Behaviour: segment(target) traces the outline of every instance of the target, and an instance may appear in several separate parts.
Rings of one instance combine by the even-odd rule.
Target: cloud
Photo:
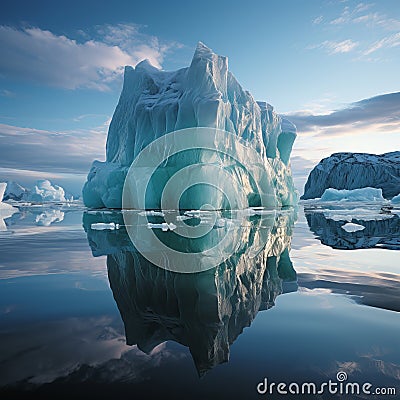
[[[78,174],[87,173],[90,167],[91,163],[94,159],[104,159],[104,152],[107,126],[102,126],[87,130],[80,130],[61,132],[57,132],[0,124],[0,153],[1,167],[3,168],[33,171],[41,171],[53,174],[62,173],[76,173]]]
[[[321,23],[323,20],[323,16],[321,15],[319,16],[314,19],[313,19],[312,23],[317,25]]]
[[[346,39],[348,40],[338,41],[325,41],[318,45],[314,45],[309,47],[309,49],[313,49],[318,48],[324,49],[330,54],[346,53],[350,52],[356,48],[359,44],[358,42],[355,42],[350,39]]]
[[[81,43],[66,36],[57,34],[35,27],[18,29],[10,26],[0,26],[0,51],[2,55],[0,59],[0,74],[9,77],[28,80],[40,84],[70,89],[80,88],[84,87],[103,91],[109,89],[110,82],[114,81],[121,73],[124,65],[135,65],[147,57],[153,65],[160,67],[165,53],[175,47],[179,45],[175,43],[161,43],[158,38],[140,33],[140,27],[133,24],[121,24],[114,26],[110,25],[98,26],[93,34],[99,39],[88,38],[87,34],[85,41]]]
[[[393,35],[387,36],[380,40],[373,43],[363,54],[364,55],[368,55],[374,52],[383,48],[391,48],[395,47],[400,46],[400,32],[394,34]]]
[[[330,25],[358,24],[365,24],[370,27],[377,26],[382,28],[386,30],[400,30],[400,20],[393,18],[389,17],[385,14],[378,12],[374,12],[364,13],[375,5],[371,4],[359,3],[358,5],[353,8],[346,6],[343,10],[340,16],[334,19],[329,22]]]
[[[367,129],[376,133],[400,132],[400,92],[395,93],[385,94],[352,103],[347,107],[324,114],[316,114],[299,112],[286,115],[297,127],[299,132],[313,134],[322,134],[325,136],[341,136],[349,134],[365,133]]]
[[[321,16],[314,20],[312,24],[320,24],[324,22],[326,27],[330,26],[337,29],[343,29],[343,25],[358,25],[357,28],[364,27],[367,34],[358,42],[348,39],[340,42],[336,41],[327,40],[317,45],[308,46],[308,49],[322,49],[327,50],[329,54],[347,53],[356,49],[360,60],[380,49],[388,49],[396,47],[400,45],[400,20],[395,18],[390,17],[380,12],[365,12],[376,5],[367,3],[360,3],[353,7],[345,6],[340,16],[329,21]],[[367,58],[368,61],[378,61],[379,59],[372,60],[371,58]],[[388,35],[387,31],[395,33]],[[380,39],[374,41],[370,38]]]

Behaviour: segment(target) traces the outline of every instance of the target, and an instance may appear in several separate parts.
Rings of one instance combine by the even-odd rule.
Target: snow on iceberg
[[[38,203],[49,202],[66,202],[65,193],[64,189],[60,186],[56,185],[52,185],[49,180],[38,180],[33,188],[27,192],[23,199],[26,201]]]
[[[271,198],[269,205],[279,206],[294,205],[299,199],[293,183],[289,161],[292,146],[296,136],[295,126],[274,112],[272,106],[265,102],[256,102],[250,93],[244,90],[229,70],[227,58],[216,54],[199,42],[190,66],[174,72],[166,72],[153,67],[146,59],[135,67],[125,66],[123,89],[109,128],[106,149],[106,162],[94,161],[83,189],[83,200],[86,206],[94,208],[122,208],[122,195],[125,179],[131,165],[148,145],[171,133],[193,128],[215,128],[215,151],[197,147],[194,151],[178,154],[171,154],[171,145],[177,144],[169,142],[162,149],[163,161],[154,179],[147,187],[146,209],[161,209],[160,195],[168,179],[185,167],[196,165],[200,181],[213,176],[217,184],[236,182],[247,199],[247,206],[260,206],[260,195],[255,188],[257,179],[262,192]],[[202,186],[194,187],[189,177],[184,184],[190,189],[179,204],[179,208],[185,209],[200,208],[204,199],[215,208],[224,208],[226,199],[209,186],[217,186],[213,183],[206,188]],[[246,154],[239,154],[239,141],[246,148],[257,153],[259,158],[268,178],[263,181],[257,173],[253,173],[254,179],[249,176],[248,168],[235,162],[235,154],[246,159]],[[236,142],[226,135],[222,141],[217,136],[220,131],[229,133],[235,137]],[[209,166],[220,166],[220,174],[211,173]],[[210,131],[198,129],[196,139]],[[142,171],[146,173],[146,165],[141,165]],[[232,156],[224,155],[225,148]]]
[[[383,197],[389,199],[396,195],[400,186],[400,150],[379,155],[364,153],[351,153],[347,152],[335,153],[319,162],[309,175],[304,189],[304,193],[301,198],[306,200],[321,197],[325,189],[332,188],[349,190],[367,187],[381,188]]]
[[[344,190],[339,190],[331,188],[326,189],[321,197],[320,201],[373,201],[371,202],[380,201],[384,201],[382,194],[382,189],[378,188],[365,187],[365,188],[350,190],[342,189]]]

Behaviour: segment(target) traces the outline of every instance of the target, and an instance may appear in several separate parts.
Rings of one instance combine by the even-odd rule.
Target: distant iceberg
[[[361,153],[336,153],[320,161],[317,166],[313,169],[309,175],[305,186],[304,193],[301,198],[305,199],[320,198],[326,189],[331,188],[340,190],[345,189],[350,190],[369,187],[382,189],[383,198],[390,199],[399,193],[400,183],[400,150],[380,155]]]
[[[106,150],[106,162],[94,161],[83,189],[83,200],[86,206],[94,208],[122,208],[122,193],[128,170],[143,150],[161,138],[169,139],[152,154],[162,155],[162,161],[153,178],[143,190],[147,190],[145,207],[133,201],[132,208],[161,209],[161,191],[171,177],[178,177],[179,171],[196,164],[196,169],[188,170],[184,177],[179,176],[180,183],[190,190],[183,194],[178,207],[184,209],[198,209],[204,200],[215,209],[226,208],[225,190],[237,186],[246,198],[246,206],[261,206],[263,196],[269,198],[267,205],[278,206],[294,205],[299,199],[293,183],[289,161],[293,143],[296,137],[296,126],[274,112],[272,106],[265,102],[256,102],[250,93],[244,90],[229,70],[227,58],[216,54],[203,44],[199,42],[190,66],[174,72],[165,72],[154,67],[146,60],[133,67],[125,67],[123,89],[109,128]],[[181,132],[194,147],[189,151],[176,154],[172,151],[179,145],[177,137],[167,134]],[[136,178],[141,179],[142,175],[146,175],[152,161],[150,157],[144,161]],[[214,150],[197,146],[211,132]],[[193,185],[195,178],[204,185],[197,187]],[[264,171],[264,179],[258,172],[261,166]],[[175,203],[166,201],[167,206],[177,207]],[[237,160],[235,156],[246,162],[244,166]],[[184,129],[198,128],[195,133]]]
[[[0,231],[7,231],[7,227],[4,220],[10,217],[15,213],[19,210],[18,209],[2,201],[3,199],[7,184],[7,183],[4,182],[0,183]]]
[[[25,195],[27,191],[25,188],[16,182],[12,181],[8,181],[6,185],[6,187],[4,195],[4,199],[5,201],[9,200],[13,200],[18,201],[22,200]]]
[[[52,185],[49,180],[38,180],[33,188],[24,196],[24,200],[32,202],[42,203],[43,202],[66,202],[65,193],[64,189],[60,186],[56,185]]]

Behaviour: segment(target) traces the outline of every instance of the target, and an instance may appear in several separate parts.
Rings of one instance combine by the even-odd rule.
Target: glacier
[[[133,202],[132,208],[161,209],[161,192],[172,176],[192,165],[197,167],[186,174],[184,182],[188,190],[182,196],[178,207],[184,209],[200,209],[205,201],[215,209],[226,208],[226,200],[221,192],[233,182],[246,198],[245,206],[261,206],[263,197],[269,197],[268,206],[288,206],[298,203],[298,194],[293,183],[290,165],[290,155],[296,135],[296,128],[291,122],[277,114],[269,103],[255,101],[251,94],[243,88],[228,69],[228,58],[214,53],[205,45],[199,42],[189,67],[173,71],[164,71],[154,67],[146,59],[134,67],[125,67],[123,88],[109,128],[106,147],[106,162],[94,161],[82,191],[84,204],[91,208],[123,208],[122,197],[125,180],[132,164],[149,145],[164,137],[169,138],[171,133],[182,132],[186,129],[199,128],[187,141],[193,140],[193,149],[175,154],[171,154],[171,147],[178,145],[176,135],[160,149],[153,152],[162,153],[163,161],[146,188],[146,205]],[[254,161],[256,157],[249,157],[250,167],[243,165],[235,159],[240,147],[256,153],[261,161]],[[196,147],[196,142],[211,131],[215,130],[215,150]],[[256,170],[261,164],[267,179],[262,179]],[[176,209],[176,204],[168,201],[163,206]],[[142,165],[139,175],[149,173],[145,169],[146,165]],[[197,175],[200,184],[195,187],[193,174]],[[211,172],[216,166],[220,168],[217,173]],[[244,204],[240,202],[230,207],[239,207]],[[246,160],[246,152],[242,151],[242,159]],[[213,177],[211,184],[204,185]],[[236,140],[229,138],[230,133]],[[228,133],[224,137],[221,132]]]
[[[302,199],[320,198],[326,189],[331,188],[340,190],[345,189],[349,190],[367,187],[380,188],[384,198],[389,199],[400,193],[400,150],[379,155],[364,153],[351,153],[347,152],[335,153],[319,162],[317,166],[311,171],[306,182]]]

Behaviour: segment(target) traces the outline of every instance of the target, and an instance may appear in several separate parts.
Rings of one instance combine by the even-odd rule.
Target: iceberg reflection
[[[121,212],[106,213],[89,211],[84,214],[83,222],[94,257],[107,254],[107,266],[110,285],[124,324],[127,345],[136,345],[147,354],[163,341],[172,340],[188,347],[200,376],[216,365],[229,360],[229,347],[242,332],[244,328],[250,325],[259,311],[271,308],[279,294],[297,289],[296,273],[290,260],[289,253],[293,225],[296,216],[294,209],[249,215],[245,223],[232,228],[240,244],[230,256],[215,268],[196,273],[179,273],[157,267],[134,248],[124,226]],[[98,222],[120,224],[120,230],[91,230],[91,225]],[[207,247],[208,241],[216,239],[212,235],[195,240],[196,249]],[[158,234],[166,235],[169,245],[182,246],[182,242],[173,242],[173,233],[159,230]],[[147,221],[157,222],[160,216],[143,216],[143,229],[147,229]],[[185,251],[189,251],[190,241],[184,241]]]
[[[349,209],[336,206],[337,207],[311,208],[305,209],[305,214],[309,228],[315,234],[322,244],[329,246],[335,249],[360,249],[377,247],[396,250],[400,250],[400,219],[398,214],[382,207],[377,206],[361,209],[357,208]],[[343,226],[349,222],[353,223],[365,228],[355,231],[347,231]]]

